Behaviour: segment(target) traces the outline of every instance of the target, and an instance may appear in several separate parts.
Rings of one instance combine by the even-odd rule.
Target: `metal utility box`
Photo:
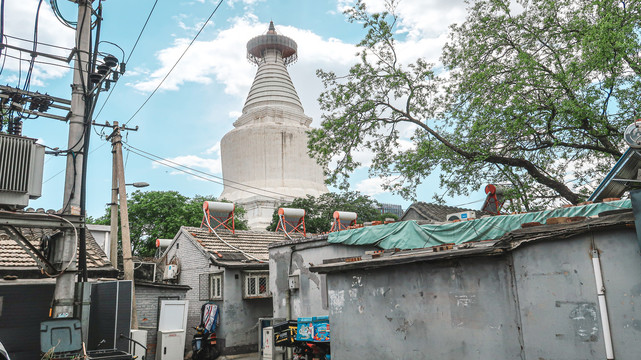
[[[54,353],[65,353],[79,351],[82,349],[82,340],[81,323],[79,319],[65,318],[59,318],[42,322],[40,326],[41,352],[46,353],[52,349],[54,349]]]
[[[134,356],[136,356],[140,359],[146,358],[147,337],[148,331],[146,330],[131,330],[130,334],[130,338],[136,341],[142,345],[142,346],[132,341],[130,344],[129,352]]]
[[[298,290],[300,286],[300,276],[297,274],[293,275],[289,275],[289,289],[292,290]]]
[[[156,360],[182,360],[184,357],[185,331],[180,329],[178,330],[161,330],[157,332]]]
[[[274,343],[273,344],[274,334],[273,327],[267,327],[263,329],[263,342],[262,346],[263,350],[262,359],[269,359],[269,360],[273,359]]]
[[[42,188],[43,169],[45,150],[44,146],[37,144],[35,139],[14,135],[0,134],[0,208],[19,209],[26,207],[30,199],[36,199],[41,196]]]

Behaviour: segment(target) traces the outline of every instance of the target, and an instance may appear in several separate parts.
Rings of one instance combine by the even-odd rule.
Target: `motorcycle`
[[[211,303],[206,303],[201,308],[201,324],[194,328],[196,332],[192,340],[192,349],[193,353],[192,358],[194,360],[214,360],[221,354],[217,347],[216,332],[215,334],[218,318],[218,305]]]

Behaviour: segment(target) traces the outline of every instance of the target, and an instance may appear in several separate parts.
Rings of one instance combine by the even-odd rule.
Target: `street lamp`
[[[137,188],[141,188],[149,186],[149,184],[145,182],[133,182],[135,183],[124,184],[128,186],[133,186]]]

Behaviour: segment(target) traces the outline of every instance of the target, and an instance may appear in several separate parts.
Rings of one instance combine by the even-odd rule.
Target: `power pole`
[[[118,202],[120,208],[121,241],[123,257],[124,280],[132,280],[132,305],[131,328],[138,329],[134,280],[134,274],[132,254],[130,238],[130,232],[128,216],[128,208],[126,191],[122,150],[122,143],[121,130],[137,130],[137,128],[126,128],[125,126],[119,127],[118,122],[114,122],[112,134],[110,136],[112,145],[113,161],[114,166],[112,179],[117,179],[118,197]],[[112,232],[114,227],[114,209],[112,204]],[[112,201],[113,199],[113,191],[112,193]]]
[[[86,120],[86,90],[89,86],[89,70],[92,13],[91,0],[78,0],[78,22],[76,30],[76,43],[71,105],[71,112],[69,130],[67,162],[63,203],[63,213],[85,216],[85,214],[80,214],[80,200],[83,178],[82,169],[83,159],[88,149],[83,149],[84,142],[85,126],[89,126]],[[64,232],[63,245],[56,248],[55,261],[63,268],[69,264],[65,271],[56,280],[56,286],[54,294],[53,313],[53,318],[74,316],[73,308],[76,272],[77,272],[76,255],[79,240],[74,235],[72,231],[67,230]]]
[[[118,267],[118,202],[118,179],[116,170],[117,166],[116,155],[114,146],[112,146],[112,189],[110,206],[111,210],[110,233],[110,259],[113,267],[117,269]],[[115,126],[117,127],[117,122]]]

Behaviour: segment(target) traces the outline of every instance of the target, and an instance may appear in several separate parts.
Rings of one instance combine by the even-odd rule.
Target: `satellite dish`
[[[636,121],[627,127],[624,133],[624,139],[628,144],[632,148],[641,148],[641,121]]]

